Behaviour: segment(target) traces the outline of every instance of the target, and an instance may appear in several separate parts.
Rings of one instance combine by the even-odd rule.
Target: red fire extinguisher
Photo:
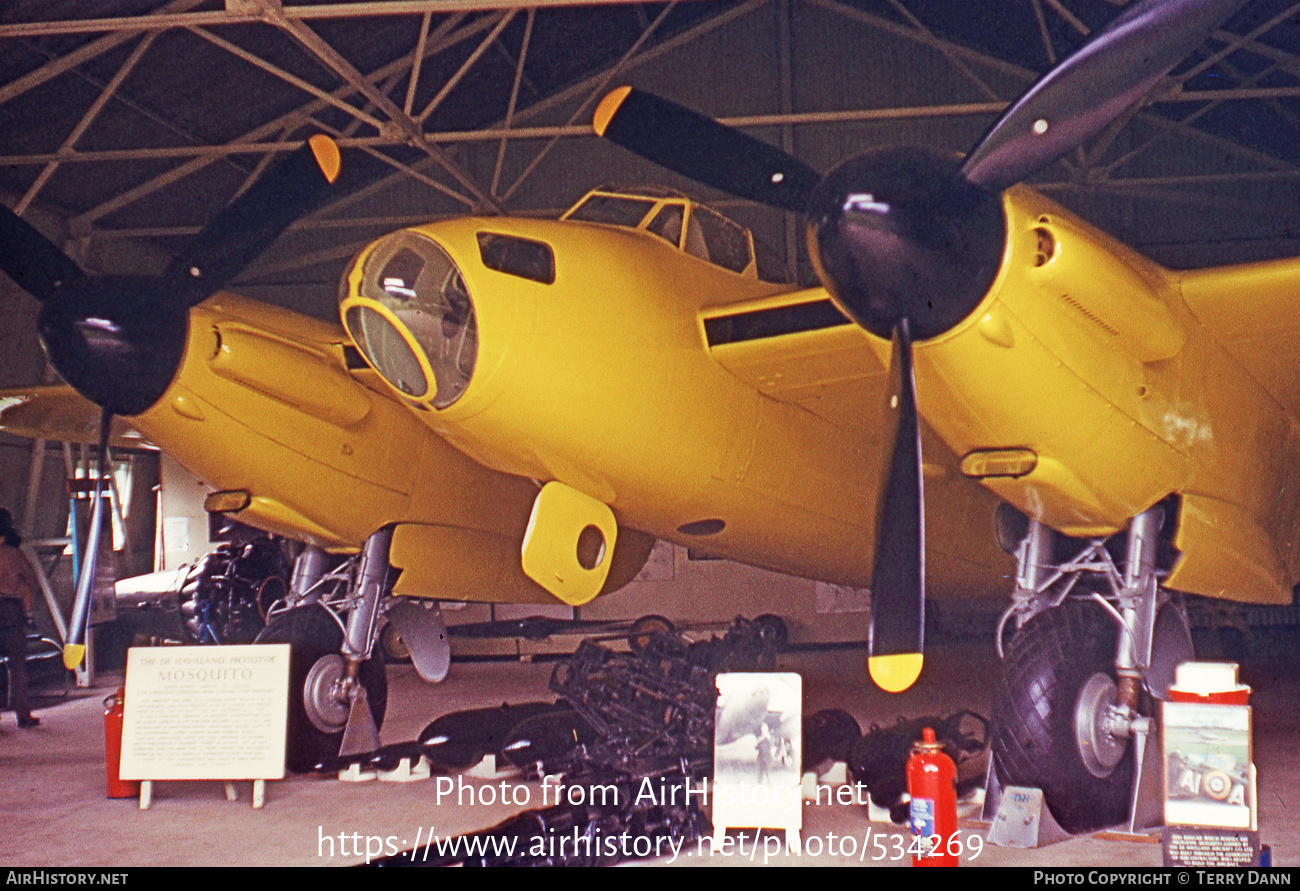
[[[119,687],[114,695],[105,698],[104,726],[107,786],[107,798],[127,798],[139,796],[139,781],[124,781],[119,778],[123,728],[124,704],[125,696],[124,687]]]
[[[906,769],[908,790],[911,798],[910,825],[914,838],[913,866],[959,866],[960,841],[957,835],[956,798],[956,768],[952,759],[945,753],[932,728],[923,729],[922,739],[914,744]]]

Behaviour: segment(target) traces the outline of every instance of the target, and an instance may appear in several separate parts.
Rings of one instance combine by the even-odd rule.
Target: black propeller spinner
[[[261,253],[290,223],[317,206],[337,177],[341,161],[336,143],[319,134],[292,153],[207,224],[159,277],[123,276],[89,276],[38,231],[8,208],[0,207],[0,269],[42,304],[38,330],[52,365],[69,385],[103,408],[100,435],[100,489],[105,475],[108,434],[113,415],[136,415],[146,410],[164,394],[180,366],[188,335],[189,309],[217,291]],[[83,562],[63,659],[70,670],[78,664],[84,651],[81,641],[88,612],[90,581],[93,577],[103,497],[97,491],[87,554]]]
[[[981,301],[997,272],[1006,238],[1000,193],[1094,136],[1143,98],[1162,77],[1243,5],[1246,0],[1139,0],[1039,81],[1005,112],[960,164],[928,152],[903,148],[873,152],[845,161],[824,177],[773,146],[656,96],[623,86],[603,98],[592,121],[597,134],[673,171],[732,194],[807,215],[810,251],[820,279],[842,310],[870,333],[893,340],[889,402],[892,449],[881,486],[871,589],[870,672],[884,690],[906,690],[921,673],[924,632],[924,523],[919,422],[911,357],[913,339],[934,338],[967,317]]]

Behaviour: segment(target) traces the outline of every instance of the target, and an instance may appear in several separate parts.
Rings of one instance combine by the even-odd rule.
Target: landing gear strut
[[[1176,663],[1192,658],[1191,640],[1182,606],[1158,585],[1165,568],[1157,555],[1167,505],[1159,504],[1134,518],[1126,535],[1121,571],[1103,539],[1081,544],[1067,560],[1055,559],[1063,543],[1048,527],[1030,520],[1011,537],[1004,532],[1014,523],[1004,523],[999,536],[1015,545],[1018,580],[1013,602],[998,630],[1003,667],[993,704],[995,766],[1002,784],[1039,787],[1057,823],[1073,834],[1122,823],[1135,804],[1133,740],[1149,730],[1152,699],[1165,699]],[[1002,629],[1014,618],[1018,631],[1002,652]]]
[[[291,647],[289,736],[286,763],[292,770],[307,770],[328,757],[379,748],[378,729],[386,712],[387,682],[382,656],[374,647],[381,600],[387,587],[388,557],[392,529],[381,529],[369,537],[360,556],[327,573],[323,553],[311,549],[298,559],[291,595],[278,611],[273,611],[256,643],[288,643]]]

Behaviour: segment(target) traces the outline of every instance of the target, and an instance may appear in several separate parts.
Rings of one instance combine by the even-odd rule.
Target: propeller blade
[[[895,326],[892,339],[891,381],[886,430],[892,434],[892,448],[878,508],[876,549],[871,584],[871,626],[869,640],[869,671],[876,684],[888,692],[899,692],[913,685],[923,666],[924,608],[924,514],[920,435],[912,357],[912,343],[909,321],[904,317]]]
[[[218,214],[196,235],[184,251],[169,266],[162,276],[167,288],[181,306],[193,306],[217,291],[255,259],[290,224],[313,209],[325,195],[340,171],[340,155],[337,145],[329,137],[318,134],[259,179],[248,191]]]
[[[205,226],[160,278],[129,276],[81,276],[76,280],[47,285],[39,329],[50,361],[63,378],[80,393],[112,413],[129,416],[139,414],[155,403],[170,385],[183,359],[188,335],[188,309],[218,290],[269,245],[290,223],[316,206],[338,174],[341,161],[336,143],[319,134],[291,154]],[[49,245],[43,253],[45,273],[35,286],[54,277]],[[9,219],[9,227],[23,237],[26,224],[16,225]],[[28,233],[26,241],[41,247]]]
[[[680,175],[735,195],[775,207],[801,213],[806,211],[808,196],[821,177],[817,172],[779,149],[689,109],[650,94],[624,86],[606,95],[596,109],[592,126],[597,134]]]
[[[0,268],[25,291],[41,302],[47,301],[58,286],[84,277],[84,272],[54,244],[30,224],[6,207],[0,206]]]
[[[103,490],[107,475],[108,442],[113,418],[112,410],[104,408],[101,414],[97,483],[95,488],[90,528],[75,594],[72,613],[63,650],[63,661],[66,669],[73,670],[83,659],[86,647],[83,642],[90,610],[92,589],[97,569],[99,548],[102,528],[104,497]]]
[[[969,154],[961,167],[968,181],[997,192],[1021,181],[1095,135],[1139,101],[1170,70],[1206,40],[1210,33],[1244,5],[1245,0],[1142,0],[1126,8],[1112,23],[1041,79],[1004,114]]]

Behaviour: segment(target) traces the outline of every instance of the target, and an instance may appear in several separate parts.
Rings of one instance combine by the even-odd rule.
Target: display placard
[[[1203,867],[1228,867],[1259,866],[1261,850],[1258,831],[1242,830],[1237,831],[1183,826],[1164,827],[1162,834],[1162,848],[1165,866],[1186,868]]]
[[[1170,825],[1246,829],[1254,829],[1256,825],[1252,770],[1251,711],[1249,706],[1176,702],[1162,703],[1163,746],[1165,769],[1165,822]]]
[[[290,654],[289,644],[270,645],[133,648],[128,651],[120,777],[125,780],[276,779],[284,777]]]
[[[802,678],[796,673],[720,673],[715,680],[719,693],[715,718],[714,779],[711,814],[716,833],[730,827],[786,829],[788,833],[796,833],[802,828],[801,763],[802,737]]]

